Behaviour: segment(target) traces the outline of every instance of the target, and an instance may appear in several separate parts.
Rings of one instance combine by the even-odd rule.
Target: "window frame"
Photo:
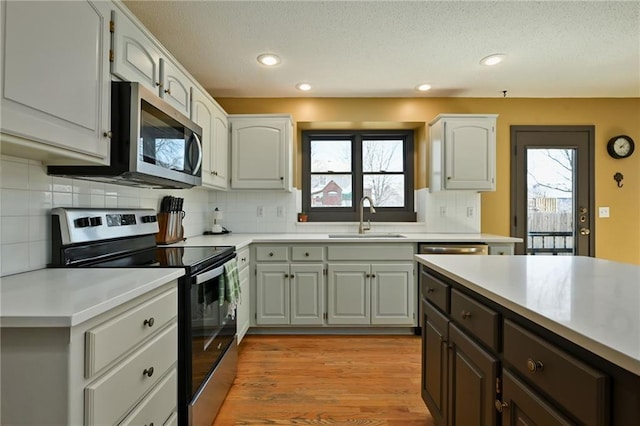
[[[363,173],[362,146],[362,140],[402,140],[404,153],[403,157],[404,171],[404,207],[383,207],[375,206],[376,214],[371,214],[368,208],[364,207],[364,220],[371,220],[377,222],[416,222],[416,215],[414,208],[414,130],[399,129],[397,130],[308,130],[302,131],[302,211],[307,213],[309,222],[359,222],[359,203],[363,195],[363,176],[372,175],[376,173]],[[352,180],[352,207],[311,207],[311,140],[351,140],[352,163],[351,168]],[[341,172],[323,172],[320,174],[330,174],[343,175],[349,173]],[[390,171],[390,175],[398,174]]]

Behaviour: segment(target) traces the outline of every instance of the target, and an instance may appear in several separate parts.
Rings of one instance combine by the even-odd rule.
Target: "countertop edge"
[[[640,361],[630,356],[590,338],[562,324],[548,318],[519,304],[497,294],[485,288],[465,279],[450,271],[430,262],[422,257],[424,255],[415,255],[414,258],[417,262],[430,268],[453,280],[484,297],[497,303],[519,315],[566,339],[612,363],[636,375],[640,376]]]

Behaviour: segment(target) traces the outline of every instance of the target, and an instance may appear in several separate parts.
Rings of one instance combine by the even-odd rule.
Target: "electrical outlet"
[[[283,206],[277,206],[277,217],[283,217],[284,215],[284,210]]]
[[[263,217],[264,215],[264,210],[263,206],[258,206],[257,209],[257,217]]]
[[[446,215],[446,207],[444,206],[440,206],[439,213],[441,217],[447,216]]]
[[[599,207],[599,217],[602,218],[609,218],[610,216],[610,211],[609,207]]]
[[[466,214],[468,218],[472,218],[474,215],[474,208],[472,207],[467,207],[466,212]]]

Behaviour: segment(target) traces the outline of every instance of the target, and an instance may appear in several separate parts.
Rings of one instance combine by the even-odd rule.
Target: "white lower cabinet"
[[[488,246],[489,255],[514,255],[514,243],[490,243]]]
[[[250,326],[251,315],[250,272],[249,264],[250,262],[250,250],[247,248],[239,251],[237,255],[237,266],[239,271],[240,289],[240,299],[237,306],[236,313],[236,324],[237,342],[239,345],[248,331]]]
[[[416,314],[417,288],[415,284],[413,256],[415,247],[411,244],[389,246],[385,244],[375,245],[297,245],[254,245],[255,261],[255,326],[262,326],[413,326],[417,325]]]
[[[413,264],[351,264],[329,263],[328,268],[328,324],[374,324],[397,325],[415,325],[415,305],[416,301],[413,274]]]
[[[257,264],[256,269],[256,286],[257,290],[256,299],[257,310],[256,315],[256,323],[260,325],[319,325],[323,324],[324,308],[324,283],[323,266],[319,264]]]
[[[3,392],[0,424],[44,424],[97,425],[112,424],[135,425],[166,424],[176,414],[177,400],[177,299],[176,280],[74,327],[2,328],[2,384],[11,383],[11,392]]]

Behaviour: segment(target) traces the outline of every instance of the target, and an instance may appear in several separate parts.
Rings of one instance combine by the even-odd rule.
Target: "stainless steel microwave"
[[[201,185],[201,170],[203,154],[201,141],[202,129],[155,94],[136,82],[111,82],[111,139],[110,162],[109,166],[48,166],[48,174],[86,180],[99,181],[131,186],[158,188],[188,188]]]

